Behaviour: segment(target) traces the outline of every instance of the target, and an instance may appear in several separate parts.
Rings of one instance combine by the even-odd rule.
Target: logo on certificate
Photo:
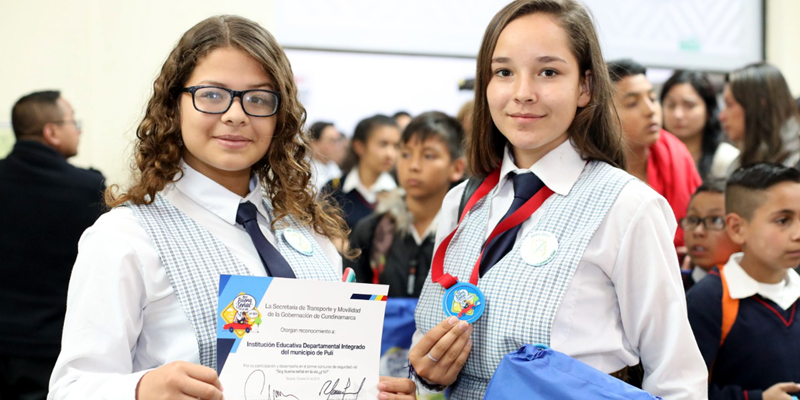
[[[256,299],[252,296],[241,292],[228,306],[223,309],[221,316],[226,323],[222,328],[235,334],[240,338],[251,331],[254,325],[258,326],[262,323],[261,314],[257,308]]]

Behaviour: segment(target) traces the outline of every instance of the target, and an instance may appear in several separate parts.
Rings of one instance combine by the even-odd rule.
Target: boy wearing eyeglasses
[[[726,399],[790,399],[800,391],[800,345],[800,324],[795,316],[800,290],[800,277],[794,270],[800,263],[800,171],[776,164],[759,163],[737,169],[730,177],[725,191],[726,230],[732,241],[742,247],[742,252],[733,254],[723,268],[712,270],[707,277],[695,285],[687,294],[688,316],[698,345],[709,370],[709,400]]]
[[[690,200],[685,217],[679,221],[684,233],[684,240],[687,250],[687,256],[684,260],[682,267],[682,275],[685,291],[689,289],[707,275],[712,268],[724,265],[732,254],[741,251],[741,247],[732,241],[725,230],[725,180],[718,179],[705,182],[695,191]]]

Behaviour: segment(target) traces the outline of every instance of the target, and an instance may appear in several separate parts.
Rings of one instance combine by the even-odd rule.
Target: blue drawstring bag
[[[517,351],[506,355],[500,363],[489,384],[484,399],[497,400],[509,399],[580,400],[592,399],[597,400],[648,400],[661,399],[602,372],[564,354],[542,345],[524,345]]]

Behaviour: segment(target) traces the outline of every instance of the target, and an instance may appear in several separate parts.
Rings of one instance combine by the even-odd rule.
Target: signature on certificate
[[[337,400],[339,399],[344,400],[346,399],[353,400],[357,399],[359,394],[361,391],[366,380],[366,378],[362,379],[360,384],[356,389],[355,387],[351,388],[351,380],[348,378],[343,388],[339,389],[340,379],[333,381],[327,380],[322,386],[319,393],[320,396],[325,395],[327,400]]]
[[[297,399],[296,395],[284,393],[277,389],[273,390],[271,386],[266,384],[265,373],[261,370],[257,369],[252,372],[245,381],[244,392],[244,396],[245,400],[277,400],[290,398]],[[266,386],[267,391],[266,398],[264,395],[264,390]]]

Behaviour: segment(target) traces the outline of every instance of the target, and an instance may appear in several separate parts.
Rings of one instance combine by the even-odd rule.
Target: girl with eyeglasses
[[[70,283],[68,305],[61,352],[51,380],[49,399],[121,398],[128,399],[222,398],[222,389],[216,373],[216,318],[217,286],[220,274],[268,276],[336,281],[341,273],[341,258],[329,239],[346,240],[342,220],[330,204],[317,200],[309,183],[308,144],[301,131],[306,118],[286,56],[272,35],[255,22],[236,16],[217,16],[201,22],[185,33],[168,57],[157,78],[144,117],[137,130],[135,153],[136,169],[133,184],[121,193],[115,186],[106,191],[107,204],[113,208],[84,233]],[[406,379],[380,382],[383,398],[412,398],[413,384]],[[300,256],[286,236],[291,232],[314,251]]]

